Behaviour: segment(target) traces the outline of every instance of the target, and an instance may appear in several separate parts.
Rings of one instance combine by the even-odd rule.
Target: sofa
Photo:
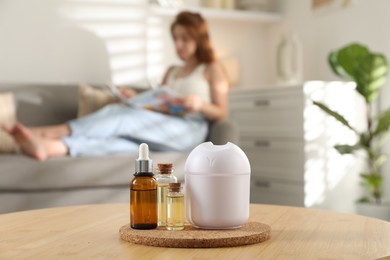
[[[35,160],[23,154],[0,153],[0,213],[51,207],[85,204],[129,202],[129,184],[134,172],[134,163],[139,154],[121,154],[92,157],[79,157],[73,158],[68,156],[50,159],[43,162]],[[16,114],[18,120],[28,126],[48,125],[62,123],[77,117],[79,98],[79,88],[77,84],[72,85],[56,84],[0,84],[0,93],[7,92],[13,93],[16,104]],[[208,140],[216,144],[223,144],[229,141],[234,143],[238,143],[238,133],[237,126],[228,120],[210,123]],[[174,173],[181,182],[184,178],[184,165],[189,152],[155,152],[151,151],[150,156],[155,165],[160,162],[169,162],[174,164],[175,169]]]

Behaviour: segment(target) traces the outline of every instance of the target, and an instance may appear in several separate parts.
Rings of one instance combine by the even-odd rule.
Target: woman
[[[216,59],[209,39],[207,23],[199,14],[188,12],[179,13],[171,26],[171,31],[177,54],[183,62],[183,66],[172,66],[167,70],[162,83],[181,95],[173,102],[185,108],[188,113],[184,116],[180,117],[143,109],[137,109],[121,104],[111,104],[92,114],[60,125],[33,128],[29,128],[19,123],[15,124],[14,128],[5,129],[15,140],[24,152],[39,160],[45,160],[50,157],[68,155],[75,156],[89,156],[116,153],[133,152],[138,150],[138,145],[143,142],[147,143],[152,150],[169,150],[178,151],[189,150],[205,140],[208,129],[208,121],[219,120],[227,117],[228,82],[223,69]],[[122,92],[130,98],[135,94],[131,92]]]

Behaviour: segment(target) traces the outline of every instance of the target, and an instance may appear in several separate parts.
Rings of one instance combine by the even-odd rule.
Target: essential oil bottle
[[[167,201],[168,187],[169,183],[173,183],[177,182],[177,178],[173,174],[173,164],[169,163],[165,164],[166,163],[161,163],[157,165],[157,166],[155,178],[157,182],[157,208],[158,222],[158,226],[167,226]]]
[[[167,197],[167,229],[170,230],[183,230],[184,228],[185,219],[184,196],[182,192],[181,191],[181,183],[170,183],[169,186],[169,191]]]
[[[149,159],[149,150],[147,144],[144,143],[139,146],[139,158],[136,160],[134,177],[130,184],[130,223],[132,228],[137,229],[153,229],[157,227],[157,183],[153,176],[152,168],[152,160]]]

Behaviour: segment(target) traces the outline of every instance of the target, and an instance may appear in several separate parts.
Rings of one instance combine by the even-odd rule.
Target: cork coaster
[[[271,229],[268,225],[257,222],[248,222],[240,228],[228,230],[213,230],[197,229],[190,225],[185,226],[184,230],[178,231],[169,231],[162,227],[151,230],[140,230],[132,229],[129,224],[121,227],[119,231],[121,239],[132,243],[160,247],[183,248],[206,248],[229,247],[248,245],[262,242],[268,240],[271,235]]]

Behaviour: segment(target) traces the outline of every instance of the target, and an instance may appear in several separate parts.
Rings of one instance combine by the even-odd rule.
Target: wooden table
[[[105,205],[92,205],[45,209],[0,215],[0,259],[53,259],[62,258],[83,259],[182,259],[186,258],[205,259],[270,259],[277,258],[316,259],[320,258],[333,259],[373,259],[390,255],[390,223],[376,219],[360,216],[312,209],[256,204],[251,205],[251,220],[260,222],[270,225],[272,229],[271,239],[263,243],[241,247],[206,249],[183,249],[150,247],[128,243],[121,240],[118,231],[121,226],[129,222],[129,206],[125,204],[107,204]]]

